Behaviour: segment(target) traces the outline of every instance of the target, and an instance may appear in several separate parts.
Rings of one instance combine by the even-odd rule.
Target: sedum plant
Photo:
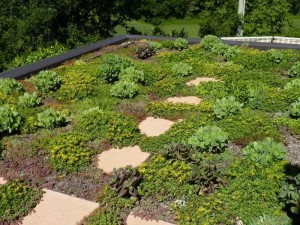
[[[223,55],[224,59],[227,61],[229,61],[235,57],[240,51],[240,49],[236,46],[229,46],[226,51]]]
[[[132,197],[136,198],[138,197],[138,193],[137,188],[141,180],[141,176],[138,170],[134,169],[131,165],[126,167],[117,169],[115,167],[109,179],[109,183],[113,190],[114,190],[122,197]]]
[[[6,78],[4,79],[0,79],[0,92],[1,92],[8,95],[13,93],[22,91],[23,89],[23,88],[22,84],[21,84],[14,79]]]
[[[227,98],[217,99],[215,103],[213,104],[212,109],[215,115],[218,119],[222,119],[226,118],[230,115],[234,115],[239,114],[244,104],[237,101],[236,101],[235,97],[231,96]]]
[[[163,45],[159,42],[150,42],[149,45],[152,49],[157,50],[164,48],[163,47]]]
[[[188,143],[194,147],[198,147],[203,151],[211,153],[216,153],[223,152],[225,149],[226,145],[228,142],[228,133],[225,132],[220,128],[216,126],[201,126],[193,136],[188,139]]]
[[[32,78],[34,84],[38,90],[47,93],[53,91],[55,91],[60,88],[61,82],[62,82],[61,77],[54,71],[46,70],[38,73],[38,75]]]
[[[290,111],[291,116],[296,118],[300,118],[300,97],[297,102],[296,100],[296,102],[291,104],[291,113]]]
[[[99,74],[98,76],[105,79],[108,83],[113,83],[119,80],[119,75],[121,72],[123,70],[129,67],[133,66],[132,61],[127,57],[122,57],[115,54],[107,54],[103,56],[102,57],[102,61],[105,63],[99,66]]]
[[[144,73],[143,71],[135,69],[134,67],[129,67],[125,69],[120,73],[120,80],[125,81],[137,83],[143,83],[145,78]]]
[[[21,115],[13,108],[4,105],[0,107],[0,133],[7,133],[5,132],[11,133],[18,130],[21,126],[23,121]]]
[[[274,162],[281,161],[285,158],[286,152],[286,150],[283,144],[275,142],[274,140],[268,137],[264,140],[259,142],[255,142],[257,141],[251,143],[243,149],[243,155],[245,159],[250,159],[251,161],[263,164],[269,164]]]
[[[300,75],[300,62],[296,62],[296,63],[292,65],[291,69],[289,71],[289,76],[292,77],[299,77]]]
[[[17,219],[27,215],[31,209],[33,209],[37,204],[42,196],[43,192],[37,188],[33,187],[26,181],[15,180],[9,182],[4,185],[0,185],[0,218],[1,224],[11,224],[8,222],[12,222]],[[6,223],[3,221],[9,221]]]
[[[136,50],[135,54],[137,58],[142,59],[146,59],[156,54],[155,49],[152,45],[148,44],[144,44],[144,45],[138,47]]]
[[[222,42],[217,36],[211,35],[207,35],[202,38],[200,43],[203,48],[208,51],[212,51],[213,47],[218,44],[222,43]]]
[[[138,94],[139,90],[138,86],[136,83],[128,81],[120,81],[118,82],[112,86],[110,91],[112,96],[115,97],[123,99],[130,99],[134,97]]]
[[[182,77],[186,77],[192,74],[193,73],[192,68],[193,67],[189,65],[186,63],[180,62],[176,64],[172,67],[172,69],[176,76]]]
[[[294,176],[291,175],[287,177],[287,180],[281,184],[281,190],[279,194],[279,199],[283,202],[285,203],[287,209],[293,213],[293,214],[300,215],[300,173],[299,173]]]
[[[286,84],[285,87],[286,90],[294,88],[300,88],[300,79],[295,79],[291,81]]]
[[[269,61],[277,64],[281,63],[284,57],[283,53],[280,51],[273,49],[271,49],[267,51]]]
[[[188,44],[189,45],[188,41],[182,38],[177,38],[174,42],[173,47],[174,45],[174,48],[178,50],[182,50],[188,48]]]
[[[56,111],[53,109],[48,109],[43,112],[37,114],[37,125],[42,128],[51,129],[64,125],[66,122],[66,117],[62,112]]]
[[[29,93],[24,93],[24,95],[19,97],[18,104],[20,107],[25,108],[32,108],[37,106],[41,104],[41,100],[37,95],[36,93],[31,94]]]

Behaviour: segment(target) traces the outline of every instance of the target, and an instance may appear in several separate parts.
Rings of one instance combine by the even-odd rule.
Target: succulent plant
[[[136,57],[140,59],[144,59],[148,58],[156,54],[154,47],[148,44],[146,44],[141,46],[136,49]]]
[[[291,116],[296,118],[300,118],[300,99],[299,97],[298,101],[295,102],[291,104],[291,113],[290,111]]]
[[[138,197],[138,195],[137,188],[141,180],[141,176],[138,171],[131,166],[128,166],[124,168],[114,169],[109,179],[109,183],[113,190],[114,190],[122,197]]]
[[[289,76],[292,77],[296,77],[300,76],[300,62],[297,62],[294,64],[293,65],[289,71]]]
[[[189,44],[188,41],[182,38],[177,38],[174,42],[174,48],[178,50],[182,50],[187,48]]]
[[[235,97],[231,96],[227,98],[217,99],[216,101],[212,107],[213,110],[215,115],[218,119],[222,119],[226,118],[230,115],[234,114],[238,114],[241,110],[244,104],[237,101],[236,101]]]

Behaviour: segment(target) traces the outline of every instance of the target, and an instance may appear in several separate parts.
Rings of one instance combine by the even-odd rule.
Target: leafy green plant
[[[270,61],[277,64],[281,63],[284,57],[283,53],[280,51],[273,49],[271,49],[267,51],[268,56],[269,60]]]
[[[187,144],[183,143],[172,143],[168,145],[165,145],[163,149],[160,152],[163,156],[167,158],[179,160],[183,161],[187,163],[199,163],[203,157],[199,150],[195,147],[191,145]]]
[[[222,43],[220,39],[216,36],[212,35],[207,35],[202,38],[200,43],[203,48],[208,51],[212,51],[213,47],[218,44]]]
[[[285,85],[285,89],[287,89],[300,88],[300,79],[295,79],[289,82]]]
[[[165,40],[161,42],[161,43],[163,47],[168,49],[172,49],[174,45],[174,41],[169,40]]]
[[[203,161],[197,165],[193,165],[192,168],[192,172],[190,177],[189,180],[190,183],[195,185],[195,190],[196,194],[201,195],[206,194],[210,194],[219,189],[222,187],[226,186],[228,182],[225,175],[219,167],[219,162],[210,160],[209,161],[205,160]]]
[[[42,128],[51,129],[64,125],[67,121],[66,122],[66,117],[63,112],[56,111],[53,109],[48,109],[43,112],[37,114],[37,125]]]
[[[17,180],[8,182],[4,185],[0,185],[0,221],[5,223],[5,220],[9,222],[27,215],[31,209],[33,209],[37,204],[42,196],[42,191],[30,185],[29,182]]]
[[[144,72],[140,70],[135,69],[135,67],[128,67],[121,72],[119,76],[120,78],[120,80],[125,81],[137,83],[143,83],[145,78]]]
[[[143,45],[138,47],[136,50],[135,54],[137,58],[142,59],[146,59],[156,54],[154,47],[151,47],[153,46],[149,44],[145,44]]]
[[[263,214],[263,215],[256,218],[252,220],[250,224],[248,225],[292,225],[292,222],[290,218],[285,214],[281,215],[282,216],[277,216],[265,214]]]
[[[191,66],[186,63],[180,62],[176,64],[172,67],[172,69],[176,76],[183,77],[185,77],[191,75],[193,73],[192,66]]]
[[[133,65],[131,60],[127,57],[121,57],[115,54],[107,54],[103,56],[102,57],[102,61],[105,63],[99,66],[99,72],[98,76],[105,79],[108,83],[113,83],[119,80],[119,75],[121,71]]]
[[[215,101],[217,99],[222,98],[228,95],[227,89],[225,83],[223,82],[205,82],[201,83],[197,88],[197,93],[200,97],[205,99],[207,100],[211,100]]]
[[[219,55],[224,56],[227,51],[229,47],[229,45],[223,44],[221,41],[220,43],[216,43],[211,49],[211,53],[212,52]]]
[[[3,94],[8,94],[8,95],[13,93],[22,91],[23,89],[23,88],[22,84],[16,81],[15,79],[6,78],[4,79],[0,79],[0,92],[5,93]]]
[[[90,139],[89,135],[83,133],[67,132],[68,133],[63,133],[56,136],[52,139],[47,147],[50,153],[50,162],[53,169],[57,171],[70,173],[73,172],[77,172],[82,170],[86,168],[91,162],[91,158],[94,154],[94,151],[84,145]]]
[[[218,119],[222,119],[226,118],[230,115],[234,115],[240,113],[241,110],[244,104],[237,101],[236,101],[235,97],[231,96],[227,98],[217,99],[215,103],[213,104],[212,109],[215,115]]]
[[[289,71],[289,76],[292,77],[296,77],[300,76],[300,62],[296,62],[296,63],[292,65],[291,69]]]
[[[61,82],[61,77],[54,71],[46,70],[38,73],[36,76],[32,77],[33,82],[37,89],[40,91],[47,93],[53,91],[55,91],[60,88]]]
[[[138,94],[139,90],[138,86],[136,83],[128,81],[120,81],[118,82],[112,86],[110,91],[112,96],[115,97],[123,99],[129,98],[130,99],[134,97]]]
[[[300,118],[300,97],[297,102],[291,104],[291,111],[290,113],[292,117],[296,118]]]
[[[158,50],[162,48],[163,48],[163,47],[162,43],[158,42],[150,42],[149,44],[150,48],[155,49],[153,50]]]
[[[116,169],[115,167],[109,179],[109,183],[113,190],[114,190],[122,197],[132,197],[136,199],[137,199],[138,195],[137,189],[139,184],[141,180],[141,176],[138,171],[131,166],[126,166],[128,167]]]
[[[300,173],[299,173],[295,175],[289,175],[286,180],[286,181],[281,184],[281,189],[279,195],[280,200],[285,203],[287,209],[293,213],[293,214],[300,215]]]
[[[285,158],[286,152],[286,150],[283,144],[275,142],[274,140],[270,138],[266,138],[265,140],[258,142],[252,142],[247,146],[243,149],[243,154],[244,158],[249,158],[251,161],[259,163],[268,165],[269,164],[277,161],[281,161]]]
[[[41,104],[41,100],[37,95],[36,93],[31,94],[26,92],[25,94],[24,92],[24,95],[19,97],[18,105],[22,107],[23,108],[32,108],[37,106]]]
[[[189,43],[188,42],[187,40],[181,38],[177,38],[174,42],[174,48],[178,50],[182,50],[188,48]]]
[[[225,52],[224,52],[223,56],[226,61],[230,61],[231,60],[237,55],[240,53],[240,49],[236,46],[229,46]]]
[[[15,131],[19,130],[23,122],[23,120],[20,114],[13,108],[4,105],[0,107],[0,133],[7,133],[5,132],[11,133]]]
[[[85,132],[91,134],[92,138],[104,139],[111,142],[114,145],[121,147],[136,144],[140,137],[140,133],[135,120],[131,117],[125,116],[121,114],[113,112],[105,112],[96,107],[89,110],[85,111],[77,118],[75,128],[79,132]]]
[[[222,152],[225,150],[226,145],[228,141],[228,133],[225,132],[220,128],[216,126],[203,126],[205,127],[200,127],[194,135],[188,139],[188,143],[195,147],[199,147],[202,151],[215,153]]]

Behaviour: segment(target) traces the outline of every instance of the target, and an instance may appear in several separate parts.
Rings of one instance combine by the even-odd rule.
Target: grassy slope
[[[188,37],[195,38],[193,37],[198,37],[199,24],[199,20],[197,19],[171,19],[169,20],[163,21],[160,25],[161,29],[165,32],[169,34],[171,34],[173,30],[180,31],[183,27],[188,34]],[[282,33],[277,35],[283,36],[298,37],[300,37],[300,13],[296,14],[298,15],[290,15],[289,18],[293,28],[285,27]],[[133,27],[137,30],[145,34],[151,35],[154,28],[154,25],[144,22],[140,20],[136,21],[137,20],[127,21],[127,25]],[[115,29],[116,33],[115,36],[126,34],[126,32],[125,28],[121,26],[117,26]]]

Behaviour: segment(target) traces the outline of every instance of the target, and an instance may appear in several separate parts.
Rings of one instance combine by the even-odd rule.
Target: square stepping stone
[[[132,214],[130,214],[127,218],[127,225],[173,225],[173,224],[159,220],[160,221],[150,220],[145,220],[135,216]]]
[[[46,189],[41,201],[36,207],[33,212],[25,217],[22,222],[22,225],[75,225],[79,222],[86,216],[87,216],[92,212],[99,206],[97,203],[74,197],[66,195],[61,193]]]
[[[176,103],[181,103],[190,104],[199,105],[202,100],[202,99],[199,98],[194,96],[187,96],[183,97],[172,97],[167,99],[167,102]]]
[[[220,80],[214,78],[208,77],[199,77],[186,83],[189,86],[197,86],[202,82],[220,82]]]
[[[129,165],[136,167],[143,163],[143,162],[147,160],[150,155],[149,153],[142,152],[139,147],[140,146],[135,146],[133,147],[126,147],[121,149],[117,149],[113,148],[107,151],[102,152],[98,157],[98,168],[102,169],[105,173],[111,173],[115,167],[117,170],[118,168],[125,167]]]
[[[166,132],[174,123],[174,122],[169,120],[151,117],[147,117],[146,119],[139,124],[139,128],[143,134],[144,132],[144,134],[149,137],[158,136]]]
[[[0,177],[0,185],[3,185],[7,183],[7,181],[2,177]]]

